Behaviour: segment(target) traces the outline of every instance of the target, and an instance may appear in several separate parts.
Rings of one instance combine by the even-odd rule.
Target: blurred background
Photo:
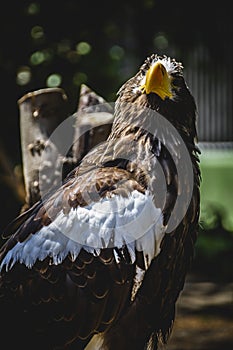
[[[201,225],[196,250],[196,256],[190,275],[190,284],[195,280],[201,289],[204,285],[206,289],[202,290],[198,289],[194,296],[188,289],[186,297],[193,301],[195,296],[205,304],[215,294],[220,304],[215,299],[215,315],[209,311],[203,316],[216,321],[213,325],[208,321],[190,319],[185,325],[191,329],[207,328],[199,348],[188,342],[183,349],[220,349],[219,344],[210,331],[214,329],[214,334],[220,329],[232,329],[225,338],[220,334],[221,346],[226,350],[230,344],[229,333],[233,334],[233,326],[230,322],[232,302],[233,257],[233,111],[232,98],[233,68],[232,13],[229,1],[216,2],[196,0],[195,2],[150,0],[134,1],[97,1],[93,2],[72,0],[60,1],[12,1],[8,0],[0,11],[0,60],[1,94],[0,161],[0,183],[1,209],[0,232],[20,212],[24,199],[19,122],[19,111],[17,101],[28,92],[47,87],[62,87],[68,97],[70,115],[77,109],[80,87],[83,82],[108,101],[115,102],[116,92],[123,82],[134,75],[146,57],[152,53],[165,54],[174,57],[183,63],[185,78],[196,100],[198,108],[198,123],[199,145],[202,152],[201,157],[202,182],[201,189]],[[168,349],[181,349],[186,335],[182,333],[183,323],[180,331]],[[204,339],[211,339],[205,346]],[[186,312],[181,306],[180,312]]]

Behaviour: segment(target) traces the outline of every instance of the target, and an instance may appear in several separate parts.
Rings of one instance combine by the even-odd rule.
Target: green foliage
[[[205,279],[213,280],[223,282],[232,282],[233,272],[233,262],[232,258],[233,246],[233,232],[228,231],[223,228],[221,223],[221,219],[216,212],[216,215],[219,219],[215,227],[206,229],[201,227],[200,230],[196,246],[196,254],[195,259],[193,265],[193,271],[200,275],[204,276]]]

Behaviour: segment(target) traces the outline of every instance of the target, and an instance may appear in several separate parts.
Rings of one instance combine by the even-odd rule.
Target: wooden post
[[[20,112],[20,129],[23,169],[26,195],[23,211],[30,207],[41,198],[41,196],[60,185],[69,172],[74,168],[87,152],[99,143],[106,140],[110,132],[113,119],[113,111],[111,105],[85,85],[82,85],[78,104],[77,112],[68,119],[68,102],[67,97],[63,90],[59,88],[46,88],[28,93],[18,100],[18,104]],[[67,145],[71,148],[69,154],[62,152],[62,147],[58,148],[62,138],[64,141],[63,149],[68,150]],[[53,137],[55,133],[57,137]]]
[[[113,120],[113,109],[111,105],[107,103],[104,99],[83,83],[80,90],[80,96],[76,115],[76,119],[74,139],[73,152],[73,156],[77,163],[95,146],[101,142],[106,140],[110,132]]]
[[[50,136],[55,129],[68,115],[68,104],[67,97],[62,88],[46,88],[28,93],[18,100],[18,103],[20,115],[20,127],[21,145],[23,168],[26,196],[25,201],[26,203],[22,210],[24,210],[31,206],[41,198],[41,190],[39,184],[39,171],[42,167],[44,171],[44,174],[41,180],[44,192],[50,188],[56,181],[56,172],[55,172],[53,159],[55,154],[54,150],[57,147],[49,139]],[[48,154],[47,161],[41,161],[45,151]]]

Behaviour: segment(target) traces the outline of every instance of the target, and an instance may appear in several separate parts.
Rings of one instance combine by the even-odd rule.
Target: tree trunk
[[[57,188],[61,184],[67,175],[79,162],[87,152],[99,143],[106,140],[110,132],[113,120],[113,110],[111,105],[85,85],[82,85],[78,105],[77,112],[68,118],[68,102],[67,97],[63,90],[59,88],[53,88],[43,89],[31,92],[23,96],[18,102],[20,113],[20,130],[23,168],[26,196],[23,211],[30,207],[36,202]]]
[[[68,115],[68,105],[67,97],[63,90],[59,88],[46,88],[28,93],[18,100],[20,116],[20,127],[21,145],[24,179],[26,195],[25,204],[22,211],[31,206],[41,198],[41,194],[50,190],[60,179],[60,174],[56,174],[56,168],[58,161],[57,157],[58,153],[56,144],[50,138],[53,132],[58,126]]]
[[[107,103],[104,99],[93,91],[88,87],[86,85],[82,84],[80,92],[80,96],[76,116],[75,133],[74,137],[73,154],[74,159],[77,163],[95,146],[101,142],[106,140],[110,132],[112,126],[113,118],[113,109],[111,105]]]

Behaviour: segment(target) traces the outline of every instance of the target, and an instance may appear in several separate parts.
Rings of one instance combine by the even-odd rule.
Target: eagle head
[[[135,104],[133,105],[148,108],[154,110],[170,121],[178,130],[183,130],[187,135],[196,136],[196,103],[184,79],[182,63],[178,62],[173,58],[168,57],[164,55],[162,56],[154,54],[146,58],[136,74],[125,83],[122,86],[118,92],[117,104]]]

